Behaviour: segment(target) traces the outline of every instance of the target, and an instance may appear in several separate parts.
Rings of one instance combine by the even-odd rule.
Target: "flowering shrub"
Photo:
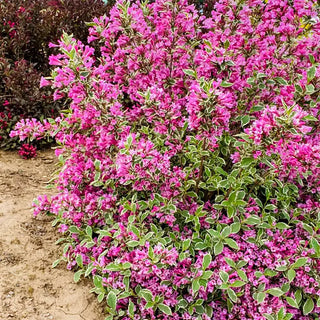
[[[88,31],[83,21],[91,21],[94,16],[104,14],[108,9],[110,5],[106,5],[102,0],[51,1],[43,0],[8,0],[0,2],[0,111],[4,116],[0,118],[0,147],[13,148],[17,147],[17,139],[9,139],[9,132],[20,118],[35,117],[39,119],[45,117],[51,117],[58,115],[58,111],[62,105],[62,101],[52,101],[53,91],[49,88],[38,89],[41,76],[46,73],[49,67],[48,63],[49,51],[48,42],[58,40],[64,30],[73,34],[84,42],[88,35]],[[6,124],[1,123],[1,118],[5,119]]]
[[[76,270],[75,279],[92,276],[99,302],[106,300],[107,319],[239,319],[298,320],[317,319],[320,311],[320,198],[320,124],[319,84],[320,38],[319,7],[317,2],[305,0],[283,1],[276,0],[214,1],[211,15],[207,19],[185,0],[173,1],[157,0],[150,4],[119,1],[109,15],[94,19],[90,26],[89,41],[100,45],[100,52],[65,34],[57,46],[61,52],[49,59],[54,68],[51,79],[42,79],[42,85],[51,85],[55,90],[56,97],[69,97],[71,107],[59,117],[42,123],[35,120],[20,123],[10,136],[41,138],[51,133],[60,145],[55,151],[62,164],[57,182],[58,194],[50,199],[41,195],[35,204],[35,214],[48,213],[56,215],[54,223],[64,235],[64,256],[69,268]]]

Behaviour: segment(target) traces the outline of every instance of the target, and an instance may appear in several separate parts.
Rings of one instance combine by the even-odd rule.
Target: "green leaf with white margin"
[[[285,297],[286,300],[289,305],[297,309],[299,309],[299,306],[296,300],[290,297]]]
[[[116,294],[112,291],[110,291],[107,296],[107,302],[108,306],[112,309],[113,313],[116,309],[117,299]]]
[[[83,274],[84,271],[82,270],[78,270],[74,275],[74,282],[77,282],[75,283],[79,282],[80,279],[82,274]]]
[[[234,84],[226,81],[222,81],[220,85],[221,85],[221,87],[227,88],[232,86]]]
[[[276,77],[275,79],[279,84],[284,85],[288,85],[288,83],[284,78],[280,77]]]
[[[139,245],[140,244],[139,241],[133,240],[130,241],[126,243],[128,247],[135,247]]]
[[[235,303],[237,302],[237,297],[235,292],[230,288],[228,288],[227,291],[227,293],[230,299]]]
[[[314,249],[317,256],[319,257],[320,255],[320,245],[318,241],[314,238],[311,238],[311,239],[310,243],[312,248]]]
[[[226,272],[222,270],[219,272],[219,275],[221,279],[224,283],[228,282],[229,278],[229,274]]]
[[[230,238],[226,238],[225,240],[224,238],[225,243],[230,247],[233,249],[238,250],[239,250],[239,248],[235,240],[234,240]]]
[[[184,69],[183,71],[185,74],[195,78],[197,77],[197,75],[196,71],[195,71],[191,69]]]
[[[103,300],[105,296],[105,293],[100,293],[97,298],[97,299],[100,304]]]
[[[304,257],[302,258],[298,258],[295,262],[291,267],[292,269],[296,269],[303,266],[307,263],[308,259],[309,258]]]
[[[224,246],[222,242],[220,241],[219,241],[215,244],[214,249],[214,253],[216,256],[222,253]]]
[[[207,268],[210,264],[212,260],[212,257],[210,253],[207,253],[203,258],[202,265],[202,269],[204,270],[208,269]]]
[[[230,287],[241,287],[246,284],[245,282],[240,280],[238,280],[234,281],[234,282],[230,284]]]
[[[312,312],[314,308],[314,304],[313,299],[309,297],[305,302],[303,306],[303,314],[306,315]]]
[[[279,297],[283,295],[285,293],[279,288],[270,288],[272,289],[268,289],[267,292],[268,293],[274,296]]]
[[[53,268],[54,268],[59,264],[61,260],[59,259],[57,259],[57,260],[53,262],[52,267]]]
[[[146,300],[148,302],[153,301],[153,296],[150,290],[146,289],[144,289],[139,292],[139,296],[142,296],[144,300]]]
[[[308,82],[311,82],[314,78],[316,74],[316,68],[317,67],[313,66],[309,68],[307,72],[307,78]]]
[[[172,313],[171,308],[164,304],[160,303],[158,306],[158,309],[167,315],[170,315],[171,317]]]
[[[247,282],[248,280],[246,273],[242,270],[237,270],[237,272],[239,276],[242,280]]]
[[[303,116],[302,120],[307,121],[318,121],[318,119],[312,115],[308,115],[304,117]]]
[[[290,282],[292,282],[294,279],[296,275],[296,271],[292,269],[289,269],[287,273],[287,277]]]
[[[227,264],[233,268],[236,269],[236,263],[231,259],[227,257],[224,258]]]
[[[263,302],[265,300],[266,294],[265,292],[258,292],[256,296],[256,299],[259,304]]]
[[[133,317],[134,315],[134,303],[130,300],[132,299],[130,299],[128,307],[128,312],[130,317]]]
[[[193,293],[196,293],[200,288],[200,286],[199,279],[197,278],[193,280],[192,283],[192,289]]]

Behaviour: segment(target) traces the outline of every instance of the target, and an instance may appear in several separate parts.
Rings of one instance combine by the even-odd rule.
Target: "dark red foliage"
[[[17,147],[17,140],[9,138],[9,133],[19,119],[26,117],[31,117],[39,119],[58,115],[57,111],[62,108],[65,101],[55,102],[52,97],[53,93],[50,88],[39,88],[40,78],[50,74],[48,62],[50,54],[54,54],[54,48],[49,48],[49,42],[56,42],[61,36],[63,32],[71,33],[78,39],[85,42],[88,35],[88,29],[85,22],[90,21],[96,16],[100,16],[108,12],[114,1],[109,1],[107,5],[101,0],[68,0],[64,1],[58,0],[9,0],[0,2],[0,114],[0,147],[13,148]]]
[[[28,159],[35,158],[37,154],[36,151],[36,147],[30,144],[23,144],[20,148],[18,154],[24,159]]]

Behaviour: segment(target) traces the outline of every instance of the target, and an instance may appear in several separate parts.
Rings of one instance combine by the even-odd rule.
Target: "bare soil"
[[[40,153],[36,159],[28,160],[23,160],[14,152],[8,152],[0,151],[0,320],[18,320],[22,319],[33,320],[103,320],[102,311],[102,306],[98,304],[96,298],[90,291],[92,285],[88,282],[73,283],[73,273],[66,270],[65,265],[60,265],[53,270],[51,266],[54,261],[59,258],[59,247],[54,243],[59,237],[58,232],[53,229],[49,217],[41,216],[34,218],[31,205],[34,198],[41,194],[50,194],[54,191],[46,189],[46,182],[50,180],[55,168],[54,153],[50,150]]]

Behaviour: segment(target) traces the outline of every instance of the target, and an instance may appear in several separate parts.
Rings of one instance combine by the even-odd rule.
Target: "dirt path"
[[[22,319],[35,320],[103,320],[102,313],[102,308],[98,303],[95,296],[89,292],[92,287],[90,283],[74,284],[73,279],[73,273],[66,270],[64,264],[52,270],[51,265],[59,256],[58,248],[54,243],[59,236],[51,226],[50,219],[46,217],[33,218],[31,207],[32,201],[37,195],[50,192],[45,186],[45,182],[49,180],[54,169],[54,153],[50,150],[39,154],[38,159],[28,160],[22,160],[16,153],[0,151],[0,320],[18,320]]]

